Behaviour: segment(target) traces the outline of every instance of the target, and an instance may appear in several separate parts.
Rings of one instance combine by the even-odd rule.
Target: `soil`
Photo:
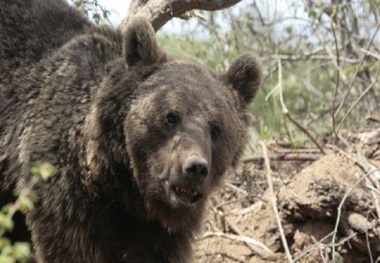
[[[380,128],[374,131],[357,134],[346,133],[335,145],[325,143],[323,147],[324,153],[316,148],[291,149],[288,145],[274,141],[267,143],[269,161],[271,170],[270,175],[265,167],[265,156],[261,155],[245,157],[241,166],[238,170],[230,173],[224,185],[212,199],[204,231],[196,242],[196,262],[311,262],[340,262],[355,263],[380,262],[380,189],[379,185],[380,175]],[[268,177],[273,185],[273,193],[269,186]],[[275,211],[272,207],[275,202]],[[284,239],[281,238],[282,231]]]

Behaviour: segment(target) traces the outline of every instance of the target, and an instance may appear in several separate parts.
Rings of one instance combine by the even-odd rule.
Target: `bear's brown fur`
[[[135,18],[123,34],[114,30],[97,28],[63,1],[53,0],[1,0],[0,5],[0,61],[0,112],[0,189],[5,193],[15,187],[22,187],[30,178],[30,168],[38,161],[49,162],[56,167],[58,173],[35,189],[38,197],[34,208],[26,215],[35,250],[35,261],[44,263],[65,262],[163,262],[178,263],[189,262],[191,258],[191,242],[200,225],[208,196],[219,183],[222,176],[229,167],[236,165],[244,146],[248,106],[258,90],[261,78],[258,63],[254,57],[247,54],[236,59],[225,74],[217,74],[201,65],[183,60],[170,58],[157,46],[153,29],[147,21],[140,17]],[[13,17],[25,17],[18,23],[10,23]],[[57,20],[52,16],[54,12],[61,14]]]

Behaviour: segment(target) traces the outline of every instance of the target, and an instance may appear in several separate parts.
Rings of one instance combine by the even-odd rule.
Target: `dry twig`
[[[277,256],[266,246],[262,243],[250,237],[243,235],[226,234],[222,232],[206,232],[205,234],[200,240],[215,236],[218,237],[228,238],[228,239],[236,241],[240,241],[250,245],[249,248],[253,248],[254,252],[258,255],[264,260],[276,261],[277,260]]]
[[[318,160],[321,156],[320,154],[302,154],[298,153],[294,152],[296,153],[280,154],[272,154],[268,155],[269,160],[286,161],[314,161]],[[264,160],[264,155],[260,154],[254,154],[256,155],[249,156],[242,158],[242,162],[246,163],[249,162],[263,162]]]
[[[330,22],[334,38],[334,40],[336,51],[336,61],[338,69],[337,71],[336,69],[336,85],[332,102],[332,111],[331,109],[332,124],[334,137],[335,143],[337,139],[336,126],[336,121],[335,110],[336,104],[340,81],[340,58],[339,49],[337,41],[336,31],[335,30],[334,23],[332,22]]]
[[[337,216],[335,226],[333,231],[332,240],[332,262],[335,262],[335,258],[336,244],[335,245],[336,236],[338,232],[338,227],[339,227],[342,214],[343,207],[348,197],[357,186],[366,178],[371,174],[373,173],[371,172],[369,173],[367,173],[358,179],[355,184],[350,187],[346,192],[343,197],[338,207],[337,212]]]
[[[282,112],[287,119],[288,119],[297,127],[308,136],[311,140],[324,155],[326,153],[325,152],[321,146],[317,141],[306,128],[305,128],[297,121],[291,116],[288,109],[287,108],[283,98],[283,94],[282,75],[282,68],[281,61],[279,58],[278,62],[279,76],[279,82],[277,86],[266,96],[266,100],[278,89],[279,91],[281,107],[282,107]]]
[[[373,81],[359,97],[351,106],[344,116],[339,125],[337,130],[339,131],[341,128],[341,127],[346,119],[354,108],[363,98],[375,85],[379,80],[377,79],[374,80],[376,81]],[[378,73],[379,75],[379,72]]]
[[[224,237],[229,238],[233,240],[243,241],[245,245],[247,245],[252,251],[254,253],[262,259],[267,260],[276,261],[277,257],[274,252],[272,252],[269,248],[259,241],[245,235],[239,228],[236,223],[231,220],[232,219],[227,218],[222,207],[218,204],[220,203],[217,199],[217,197],[213,197],[212,199],[216,205],[212,209],[215,213],[219,215],[228,226],[236,235],[224,234],[223,232],[219,232],[223,234],[215,234],[216,232],[208,232],[211,234]]]
[[[268,184],[271,200],[273,210],[276,220],[278,228],[284,248],[288,261],[288,262],[292,263],[293,261],[285,235],[284,229],[283,229],[280,216],[278,210],[277,206],[277,202],[273,187],[273,180],[272,180],[270,164],[266,146],[263,142],[260,142],[261,148],[262,146],[265,162],[265,168],[266,166]]]

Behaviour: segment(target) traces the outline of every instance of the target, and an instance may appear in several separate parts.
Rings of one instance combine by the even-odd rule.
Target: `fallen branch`
[[[306,154],[291,153],[287,154],[272,154],[268,155],[269,160],[284,161],[314,161],[318,160],[321,156],[321,154]],[[240,160],[244,163],[251,162],[264,162],[265,158],[262,154],[256,154],[254,155],[245,157]]]
[[[277,260],[277,256],[266,246],[262,243],[250,237],[243,235],[226,234],[222,232],[206,232],[203,237],[198,240],[202,240],[211,237],[221,237],[236,241],[240,241],[250,245],[249,247],[253,249],[256,255],[257,254],[261,258],[265,260],[275,261]]]

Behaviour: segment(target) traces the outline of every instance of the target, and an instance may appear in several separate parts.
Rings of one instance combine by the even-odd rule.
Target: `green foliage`
[[[100,5],[98,0],[94,0],[90,1],[86,0],[71,0],[74,6],[83,11],[87,17],[92,18],[93,21],[97,24],[110,24],[109,20],[110,12],[101,5]]]
[[[181,37],[177,39],[169,36],[160,36],[159,41],[166,51],[172,55],[184,57],[206,63],[209,66],[217,70],[226,70],[229,64],[239,53],[233,48],[229,49],[224,52],[222,50],[210,48],[214,45],[214,40],[198,40],[189,36]],[[263,87],[259,92],[251,109],[254,118],[253,123],[254,127],[259,133],[261,138],[266,139],[271,138],[274,134],[282,138],[287,136],[287,133],[284,121],[284,117],[281,111],[281,106],[278,99],[279,93],[274,91],[272,98],[266,99],[266,97],[277,83],[278,79],[276,75],[272,75],[264,80]],[[304,118],[310,118],[311,115],[317,114],[324,109],[322,104],[320,104],[320,100],[314,100],[310,96],[304,85],[299,81],[298,76],[303,75],[310,65],[303,65],[295,66],[290,64],[285,67],[283,81],[285,87],[284,94],[286,101],[294,101],[288,105],[290,112],[296,112]],[[290,131],[296,137],[295,142],[302,143],[308,138],[300,133],[295,127],[291,127]],[[320,71],[314,71],[313,77],[324,82],[329,80],[323,80],[324,76],[320,74]],[[326,119],[320,119],[319,122],[324,126]],[[320,90],[317,94],[323,94]]]
[[[12,243],[5,235],[7,233],[12,231],[14,226],[13,217],[16,212],[20,212],[24,213],[33,208],[33,203],[36,198],[33,188],[36,185],[48,179],[55,174],[56,170],[50,163],[37,163],[31,168],[32,179],[21,189],[15,190],[14,194],[16,198],[15,202],[8,204],[1,208],[0,213],[0,263],[20,263],[27,262],[27,260],[31,254],[31,247],[29,243],[25,242],[16,242]]]
[[[12,245],[9,240],[5,238],[0,238],[0,263],[14,263],[18,262],[20,263],[27,262],[28,259],[31,253],[31,251],[30,244],[25,242],[16,242]]]
[[[241,183],[245,186],[245,188],[250,195],[252,190],[253,179],[250,171],[247,166],[243,166],[242,171],[240,178]]]

